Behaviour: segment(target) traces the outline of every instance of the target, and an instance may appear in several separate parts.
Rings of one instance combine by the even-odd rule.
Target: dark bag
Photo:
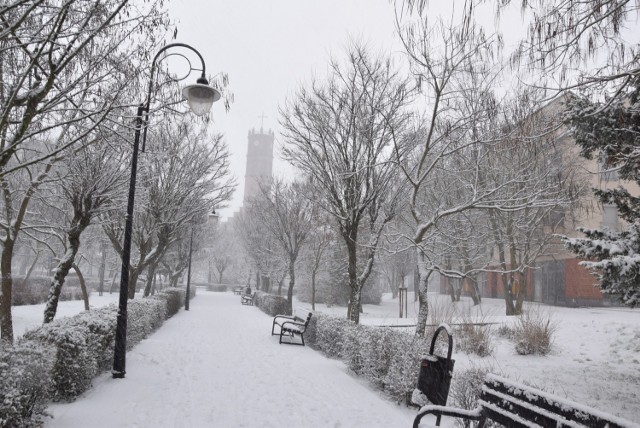
[[[437,329],[432,338],[429,355],[421,361],[420,370],[417,387],[428,399],[433,405],[446,405],[455,361],[451,359],[453,347],[453,339],[450,330],[447,326],[441,324]],[[449,343],[447,357],[434,355],[434,349],[437,337],[441,331],[446,331]]]

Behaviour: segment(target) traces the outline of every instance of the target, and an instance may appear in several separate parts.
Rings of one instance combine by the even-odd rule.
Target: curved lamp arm
[[[142,141],[142,151],[145,151],[147,132],[147,125],[152,91],[155,78],[156,65],[157,61],[161,54],[169,49],[176,47],[183,47],[192,51],[197,55],[201,62],[201,69],[191,68],[191,70],[200,70],[201,74],[195,85],[190,85],[184,89],[183,94],[189,101],[190,106],[196,115],[200,116],[207,113],[213,103],[221,98],[220,92],[210,86],[206,77],[206,65],[202,56],[196,49],[189,45],[184,43],[170,43],[159,50],[151,61],[151,72],[146,99],[142,109],[144,117],[142,120],[142,125],[144,129]],[[183,78],[177,79],[177,81],[182,80],[188,76],[184,76]],[[197,101],[194,101],[193,97],[197,97]],[[189,63],[191,67],[191,64],[186,57],[185,57]]]

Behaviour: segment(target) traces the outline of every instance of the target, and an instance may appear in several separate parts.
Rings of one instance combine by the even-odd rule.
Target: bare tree
[[[2,291],[0,295],[1,340],[13,341],[13,330],[11,312],[12,275],[11,268],[14,247],[23,226],[34,228],[38,225],[25,225],[27,209],[35,194],[49,178],[56,165],[74,145],[95,143],[98,129],[122,102],[126,89],[131,87],[138,58],[143,57],[147,46],[155,42],[155,31],[162,29],[163,9],[155,4],[141,14],[142,8],[131,14],[126,0],[103,2],[83,0],[75,2],[52,3],[38,2],[4,2],[0,8],[0,160],[0,186],[3,192],[2,209],[2,259],[0,266],[2,273]],[[143,36],[142,49],[126,41]],[[156,27],[145,26],[152,20],[162,25]],[[13,188],[19,182],[21,188]]]
[[[230,197],[235,187],[235,181],[230,177],[228,151],[220,135],[208,136],[204,130],[190,126],[186,118],[176,124],[171,123],[167,120],[161,132],[152,134],[149,144],[149,151],[142,161],[141,170],[141,183],[138,187],[141,194],[140,201],[134,222],[134,229],[132,242],[137,251],[137,261],[131,263],[129,290],[129,299],[135,298],[135,288],[138,276],[152,264],[158,263],[171,244],[179,240],[185,229],[196,217],[212,211],[214,207],[222,206]],[[103,228],[117,253],[121,254],[121,236],[123,229],[121,211],[112,211],[105,215]]]
[[[257,197],[251,200],[247,209],[247,214],[256,220],[262,233],[270,235],[286,257],[287,272],[289,279],[289,283],[287,291],[287,298],[290,312],[292,308],[293,291],[296,281],[296,266],[302,248],[306,241],[311,229],[313,217],[311,203],[307,197],[307,185],[297,182],[286,184],[278,179],[269,184],[260,186],[260,192]]]
[[[83,232],[99,214],[101,210],[108,209],[108,205],[114,201],[110,197],[114,192],[124,189],[125,181],[116,166],[121,160],[121,155],[106,146],[99,147],[87,146],[77,152],[75,156],[68,158],[65,167],[64,178],[60,180],[67,207],[62,210],[70,211],[65,229],[64,254],[59,260],[54,272],[44,312],[44,323],[50,322],[54,319],[61,290],[68,272],[74,265],[80,246],[80,237]]]
[[[324,82],[315,81],[307,88],[302,87],[281,111],[281,123],[284,129],[284,158],[309,176],[327,212],[333,216],[347,251],[350,298],[347,317],[357,323],[359,318],[362,290],[372,271],[379,240],[385,226],[394,216],[399,206],[397,171],[394,163],[393,146],[402,147],[409,116],[406,112],[407,105],[411,100],[411,93],[406,81],[399,76],[388,59],[376,58],[362,46],[352,46],[347,53],[347,62],[342,64],[332,60],[330,77]],[[366,254],[364,264],[359,266],[357,254],[360,246]],[[363,227],[367,228],[368,242],[364,243],[359,235]]]
[[[635,26],[640,15],[640,3],[634,0],[609,0],[587,1],[559,0],[521,1],[522,15],[528,28],[528,34],[512,55],[512,62],[517,65],[524,65],[533,72],[534,78],[542,80],[536,84],[546,86],[556,90],[577,89],[589,89],[601,93],[604,86],[610,88],[614,94],[610,99],[626,92],[630,85],[640,74],[640,52],[634,39],[638,32],[629,30]],[[513,0],[496,2],[496,17],[501,18],[503,10],[511,4]]]

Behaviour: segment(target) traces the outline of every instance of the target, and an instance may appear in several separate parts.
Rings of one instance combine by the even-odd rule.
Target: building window
[[[605,155],[602,151],[600,154],[599,164],[601,177],[603,181],[619,181],[617,168],[607,164]]]
[[[618,217],[617,206],[610,204],[603,204],[603,212],[602,227],[611,230],[617,230],[618,226]]]

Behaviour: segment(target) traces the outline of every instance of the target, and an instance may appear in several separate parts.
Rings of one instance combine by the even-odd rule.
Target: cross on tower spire
[[[261,127],[260,129],[262,134],[263,130],[263,127],[264,119],[268,117],[264,114],[264,112],[263,111],[262,115],[261,115],[257,117],[261,119]]]

